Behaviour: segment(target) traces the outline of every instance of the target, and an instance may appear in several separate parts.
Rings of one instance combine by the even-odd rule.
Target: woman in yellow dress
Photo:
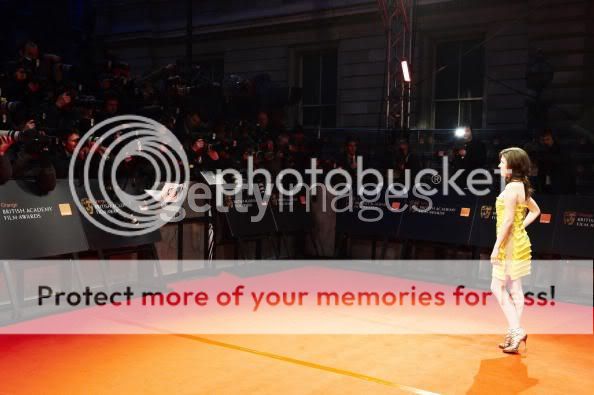
[[[521,317],[524,305],[524,294],[522,288],[522,277],[530,274],[531,268],[531,243],[525,228],[539,216],[540,210],[537,204],[531,196],[532,192],[528,178],[530,167],[530,159],[526,152],[520,148],[514,147],[502,150],[499,155],[500,159],[499,167],[506,183],[505,190],[496,198],[497,230],[497,238],[490,258],[493,265],[491,290],[499,303],[508,322],[509,327],[503,343],[498,346],[506,353],[517,353],[522,340],[526,349],[527,334],[520,324]]]

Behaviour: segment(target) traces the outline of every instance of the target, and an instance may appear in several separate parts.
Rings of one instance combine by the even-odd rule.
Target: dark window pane
[[[435,99],[445,99],[458,98],[458,84],[459,62],[459,44],[449,42],[440,44],[437,46],[436,57],[436,67],[438,71],[435,78]]]
[[[476,40],[469,41],[450,42],[438,44],[436,48],[436,70],[442,70],[436,73],[434,98],[437,100],[442,99],[453,99],[482,98],[484,91],[484,50],[480,41]],[[482,100],[467,101],[435,102],[435,128],[454,128],[460,125],[470,125],[476,128],[482,128]]]
[[[322,87],[321,104],[329,104],[334,105],[337,100],[337,56],[335,51],[322,55]]]
[[[482,97],[483,93],[484,61],[484,55],[483,48],[478,41],[463,42],[461,48],[462,54],[466,54],[461,59],[460,90],[460,98]]]
[[[319,54],[309,54],[303,56],[302,61],[303,74],[302,79],[303,96],[302,100],[303,104],[319,104],[320,98],[320,93],[319,89],[320,81],[320,58]]]
[[[312,108],[303,108],[303,125],[306,126],[316,126],[320,125],[320,109],[319,107],[316,107]]]
[[[323,107],[321,111],[321,126],[327,128],[332,128],[336,127],[336,107],[332,106],[327,106],[329,107]]]
[[[482,128],[482,101],[462,101],[460,109],[460,125],[469,125],[474,128]]]
[[[456,128],[458,125],[458,102],[435,102],[435,128],[439,129],[443,129]]]

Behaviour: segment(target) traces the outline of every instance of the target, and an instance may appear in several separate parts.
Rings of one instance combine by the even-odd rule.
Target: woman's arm
[[[540,214],[540,209],[534,199],[530,198],[527,203],[527,205],[529,212],[524,220],[523,224],[524,228],[525,228],[531,224]]]
[[[516,203],[517,205],[518,193],[517,188],[512,187],[509,183],[504,194],[504,215],[503,222],[500,227],[494,247],[491,256],[491,262],[494,264],[499,264],[497,257],[500,248],[509,235],[513,226]]]

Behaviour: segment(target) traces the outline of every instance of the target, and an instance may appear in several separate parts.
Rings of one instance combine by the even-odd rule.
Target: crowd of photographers
[[[286,108],[292,99],[274,94],[269,80],[245,80],[237,76],[229,76],[221,83],[212,82],[199,68],[182,65],[168,65],[141,78],[132,78],[129,66],[108,53],[100,63],[78,67],[63,63],[60,56],[42,53],[34,42],[27,42],[22,47],[16,60],[5,64],[0,75],[0,184],[9,178],[46,177],[67,178],[71,159],[81,137],[95,125],[106,119],[123,114],[143,115],[158,121],[172,131],[184,146],[194,178],[199,178],[199,171],[228,168],[245,169],[249,156],[253,157],[255,167],[267,169],[274,175],[284,168],[305,169],[312,157],[317,158],[319,167],[326,170],[339,167],[354,173],[357,167],[356,157],[362,155],[357,139],[347,137],[345,146],[335,148],[335,155],[325,155],[319,141],[307,139],[302,128],[286,129],[283,123]],[[546,132],[536,147],[527,147],[539,172],[534,183],[540,191],[571,192],[571,186],[558,186],[572,177],[567,177],[558,145],[553,142],[551,132]],[[408,168],[414,176],[424,166],[420,156],[409,145],[407,139],[400,139],[378,160],[365,162],[366,166],[394,170],[397,180]],[[474,137],[471,129],[467,127],[461,144],[448,153],[453,169],[495,168],[496,163],[487,163],[486,145]],[[151,185],[154,177],[150,163],[139,157],[132,157],[117,170],[126,178],[135,178],[139,184]],[[95,171],[109,141],[98,142],[92,138],[79,150],[75,177],[80,177],[81,165],[88,155],[94,154],[91,169]]]
[[[4,65],[0,81],[0,153],[4,179],[37,177],[41,169],[52,168],[58,178],[67,178],[70,160],[81,137],[95,125],[106,119],[123,114],[143,115],[158,121],[172,131],[183,145],[194,173],[203,169],[226,168],[244,169],[249,155],[254,157],[255,166],[268,168],[272,173],[288,167],[301,168],[306,164],[308,153],[302,129],[286,130],[282,122],[282,104],[273,111],[256,107],[260,102],[254,99],[256,94],[253,82],[234,76],[223,86],[207,79],[198,68],[188,69],[178,65],[168,65],[142,78],[131,78],[129,66],[108,55],[99,66],[79,68],[63,63],[59,56],[41,53],[39,48],[34,42],[27,42],[21,49],[17,60]],[[126,176],[143,178],[141,182],[150,184],[149,164],[141,158],[132,157],[125,165]],[[90,140],[78,153],[78,163],[82,163],[88,154],[104,155],[108,141],[103,140],[101,145],[94,140]]]

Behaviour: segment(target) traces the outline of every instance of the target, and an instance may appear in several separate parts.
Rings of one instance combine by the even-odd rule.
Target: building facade
[[[477,128],[511,130],[546,126],[560,129],[587,128],[594,94],[594,28],[590,22],[594,16],[594,4],[586,0],[416,0],[413,17],[414,53],[411,63],[412,83],[411,127],[426,129],[452,128],[462,124],[470,124]],[[223,69],[224,74],[240,74],[249,77],[266,72],[280,86],[298,86],[304,88],[301,105],[288,113],[290,123],[298,122],[310,127],[377,128],[383,125],[385,78],[386,37],[376,2],[359,0],[267,0],[247,1],[225,1],[193,1],[192,6],[192,53],[194,61],[212,68]],[[136,71],[147,71],[185,57],[188,1],[143,0],[112,0],[97,3],[97,36]],[[544,88],[539,92],[535,85]]]

